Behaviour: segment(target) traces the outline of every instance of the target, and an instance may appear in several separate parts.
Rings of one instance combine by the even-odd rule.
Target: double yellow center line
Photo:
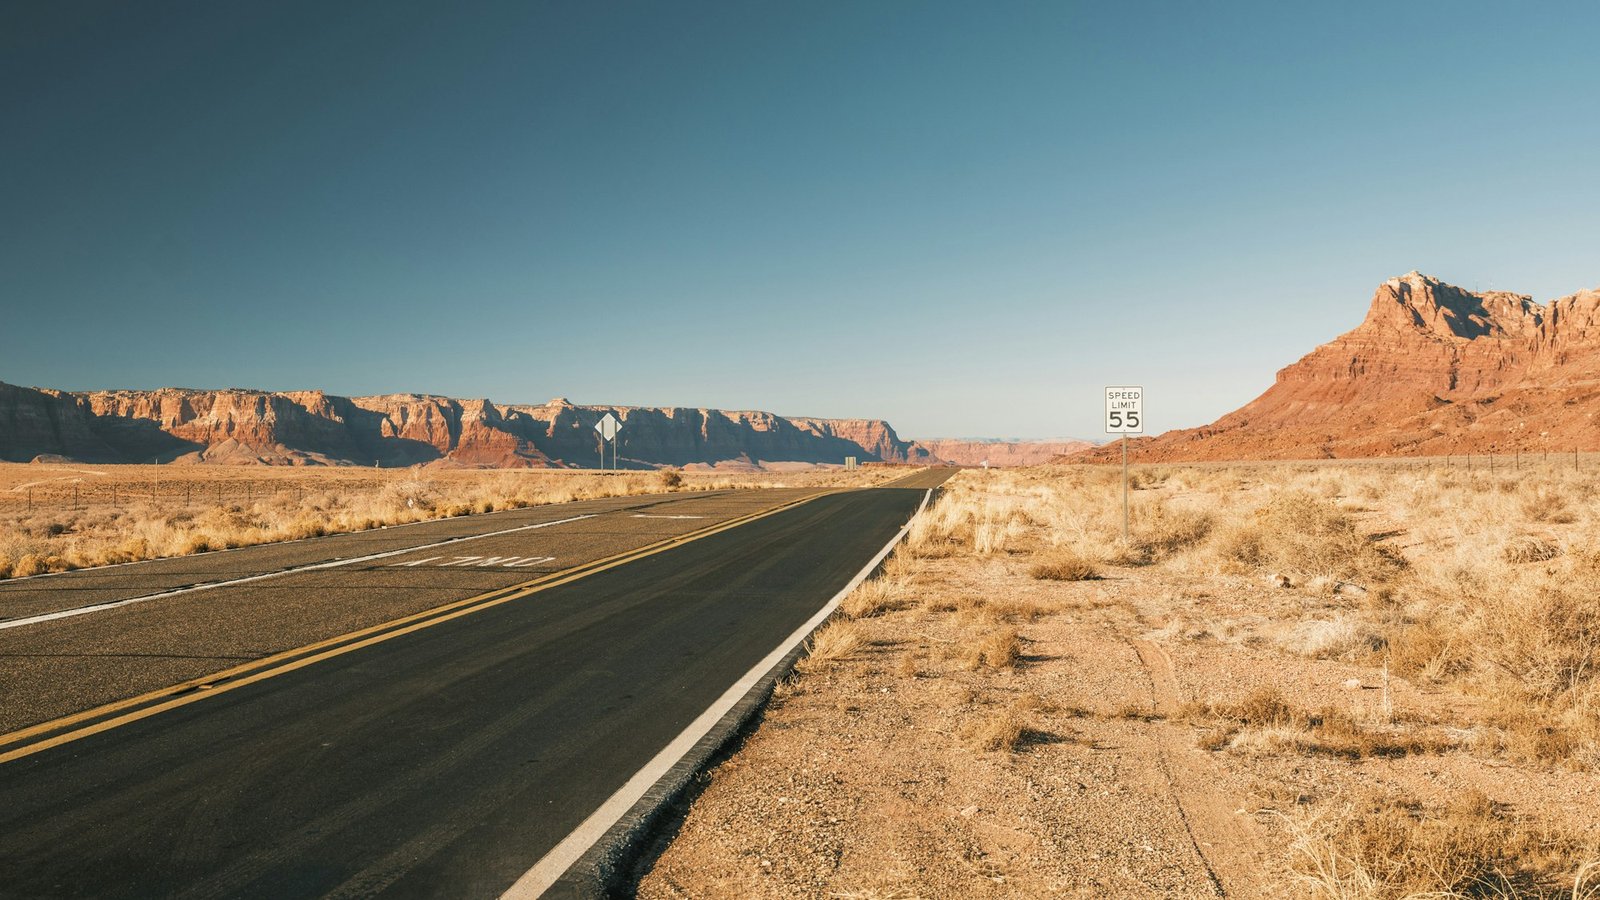
[[[451,620],[565,584],[781,512],[846,489],[823,490],[769,509],[743,515],[637,548],[444,605],[269,656],[188,681],[9,733],[0,737],[0,764],[102,732],[184,705]]]

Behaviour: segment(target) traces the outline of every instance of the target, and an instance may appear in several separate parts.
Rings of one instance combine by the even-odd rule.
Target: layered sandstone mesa
[[[777,463],[838,464],[851,455],[864,461],[903,460],[905,447],[888,424],[879,420],[827,420],[785,417],[766,412],[674,407],[577,406],[561,397],[541,406],[515,406],[510,409],[533,422],[535,442],[551,457],[565,464],[593,466],[599,461],[595,425],[608,412],[621,421],[617,457],[623,464],[750,468]]]
[[[1254,401],[1210,425],[1135,442],[1136,457],[1145,460],[1281,459],[1578,450],[1600,450],[1600,292],[1585,291],[1540,306],[1527,296],[1504,292],[1470,292],[1414,271],[1380,285],[1361,324],[1279,372],[1275,384]]]
[[[915,443],[902,440],[886,421],[875,419],[825,419],[805,417],[797,417],[791,420],[796,426],[826,439],[841,441],[858,449],[869,459],[890,462],[926,463],[931,461],[929,454]],[[853,449],[848,455],[857,455]]]
[[[914,446],[926,453],[929,459],[958,466],[978,466],[986,463],[993,467],[1008,467],[1037,465],[1091,449],[1097,445],[1089,441],[1073,439],[1060,440],[918,439]]]
[[[105,443],[93,430],[93,414],[81,400],[62,392],[21,387],[0,383],[0,461],[27,462],[39,457],[60,457],[89,462],[115,462],[120,455]]]
[[[866,461],[927,458],[880,420],[791,419],[764,412],[685,408],[579,406],[561,399],[539,406],[500,406],[489,401],[406,394],[346,398],[317,391],[193,390],[181,389],[96,391],[78,395],[0,384],[0,459],[26,461],[42,455],[97,462],[148,462],[497,467],[595,466],[599,461],[594,424],[609,411],[624,422],[617,453],[623,467],[694,466],[749,468],[774,465],[840,464],[848,455]]]
[[[523,423],[488,400],[463,400],[427,395],[403,394],[353,398],[347,402],[366,417],[369,424],[356,429],[366,455],[386,466],[433,462],[474,467],[519,468],[542,468],[552,466],[549,457],[538,448],[530,438]]]

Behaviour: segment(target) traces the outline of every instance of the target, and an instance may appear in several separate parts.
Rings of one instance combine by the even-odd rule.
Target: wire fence
[[[313,485],[282,480],[220,479],[133,482],[125,480],[101,481],[85,479],[21,486],[0,492],[0,509],[12,514],[30,514],[52,511],[81,511],[98,507],[123,508],[139,505],[170,509],[248,506],[262,502],[303,505],[309,497],[336,496],[347,500],[360,495],[374,496],[386,488],[386,484],[370,482],[330,482]]]

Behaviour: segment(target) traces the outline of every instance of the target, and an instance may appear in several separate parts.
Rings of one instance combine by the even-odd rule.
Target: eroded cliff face
[[[943,439],[920,439],[913,444],[930,459],[958,466],[978,466],[986,463],[993,467],[1009,467],[1039,465],[1093,448],[1093,442],[1078,440],[1052,441]]]
[[[856,446],[877,460],[897,462],[924,463],[931,461],[927,452],[914,443],[902,440],[886,421],[874,419],[825,419],[806,417],[798,417],[791,420],[797,427],[826,439],[840,441]]]
[[[609,411],[624,423],[617,454],[623,467],[682,466],[754,467],[782,463],[841,463],[845,457],[898,461],[917,455],[884,421],[872,420],[791,419],[764,412],[685,408],[579,406],[560,399],[541,405],[497,405],[489,401],[407,394],[347,398],[315,391],[277,393],[247,390],[96,391],[77,395],[0,384],[0,458],[25,462],[43,453],[96,462],[140,462],[370,465],[401,466],[420,464],[483,467],[595,466],[599,461],[594,425]]]
[[[1277,373],[1276,384],[1255,400],[1206,427],[1173,432],[1136,443],[1138,457],[1145,460],[1322,458],[1600,449],[1600,291],[1583,291],[1540,306],[1527,296],[1503,292],[1474,293],[1413,271],[1379,285],[1363,323]]]
[[[115,462],[120,455],[99,437],[92,427],[93,415],[84,403],[77,398],[62,392],[21,387],[0,383],[0,460],[27,462],[39,456],[60,456],[88,462]]]
[[[609,412],[623,423],[617,450],[620,460],[647,464],[681,466],[753,467],[775,463],[841,463],[846,456],[856,456],[862,461],[904,461],[904,444],[887,423],[877,420],[826,420],[784,417],[765,412],[673,407],[576,406],[562,398],[540,406],[517,406],[511,408],[535,424],[534,441],[550,455],[566,464],[592,465],[598,460],[595,424]],[[835,429],[835,423],[850,423]]]

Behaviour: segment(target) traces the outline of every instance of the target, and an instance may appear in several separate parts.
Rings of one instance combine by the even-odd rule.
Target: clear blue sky
[[[1600,284],[1600,79],[1593,64],[1600,8],[1591,3],[975,3],[971,2],[386,3],[9,3],[0,14],[0,381],[75,389],[156,386],[318,388],[344,394],[417,391],[527,403],[563,394],[576,401],[766,409],[785,414],[886,417],[908,436],[1099,436],[1102,384],[1143,383],[1153,429],[1200,425],[1258,395],[1280,367],[1358,322],[1377,283],[1414,267],[1461,285],[1520,290],[1543,300]]]

